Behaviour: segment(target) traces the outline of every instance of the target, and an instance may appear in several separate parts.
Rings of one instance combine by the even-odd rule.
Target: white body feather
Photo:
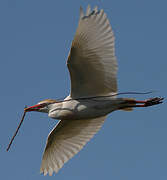
[[[95,118],[103,116],[105,116],[115,110],[117,110],[124,106],[124,100],[121,98],[114,98],[109,97],[107,98],[95,98],[84,100],[86,99],[80,100],[73,100],[62,102],[60,106],[59,103],[52,104],[48,116],[55,119],[66,120],[75,120]]]

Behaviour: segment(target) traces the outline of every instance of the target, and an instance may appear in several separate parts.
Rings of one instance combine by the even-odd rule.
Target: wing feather
[[[48,137],[46,147],[43,155],[41,167],[40,172],[46,175],[48,174],[52,176],[53,172],[58,172],[58,171],[64,164],[65,163],[82,149],[85,144],[94,136],[101,127],[103,125],[105,118],[105,117],[106,116],[98,118],[92,119],[76,120],[72,120],[60,121],[56,126],[51,132]]]
[[[85,17],[82,7],[80,10],[80,18],[79,23],[72,45],[67,62],[67,65],[70,73],[71,81],[71,92],[70,96],[73,98],[93,96],[100,95],[106,95],[118,92],[117,91],[117,83],[116,79],[117,69],[117,64],[115,55],[114,40],[114,35],[108,19],[106,15],[103,10],[98,11],[97,7],[91,12],[90,6],[88,6]]]

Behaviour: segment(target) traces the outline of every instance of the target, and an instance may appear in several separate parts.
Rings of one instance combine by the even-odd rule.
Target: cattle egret
[[[96,6],[92,11],[88,5],[85,15],[82,8],[80,8],[80,15],[78,27],[74,38],[68,58],[67,63],[71,79],[71,91],[69,96],[62,101],[58,101],[50,99],[44,100],[33,106],[24,109],[25,112],[35,111],[48,113],[49,117],[60,120],[49,134],[44,152],[41,165],[40,172],[46,175],[52,175],[54,171],[57,173],[62,166],[71,158],[82,149],[85,144],[97,133],[103,124],[107,115],[113,111],[118,110],[125,110],[130,111],[135,107],[146,107],[162,103],[163,98],[155,98],[139,101],[128,98],[117,98],[117,81],[116,77],[117,73],[117,63],[114,48],[114,35],[108,19],[103,10],[98,10]]]

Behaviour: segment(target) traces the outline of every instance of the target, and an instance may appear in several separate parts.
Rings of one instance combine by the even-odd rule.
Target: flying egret
[[[116,77],[117,73],[117,64],[114,47],[114,35],[108,19],[103,10],[98,10],[96,6],[92,11],[88,5],[85,15],[82,8],[80,8],[80,15],[78,27],[74,38],[68,58],[67,63],[71,79],[71,91],[69,96],[62,101],[58,101],[50,99],[44,100],[33,106],[24,109],[25,112],[34,111],[48,113],[49,117],[60,120],[51,132],[48,137],[42,160],[40,171],[42,173],[52,175],[54,171],[56,174],[61,167],[71,158],[82,149],[85,144],[96,134],[103,124],[107,115],[113,111],[118,110],[125,110],[129,111],[136,107],[144,107],[162,103],[163,98],[154,98],[142,101],[138,101],[130,98],[117,98],[117,81]]]

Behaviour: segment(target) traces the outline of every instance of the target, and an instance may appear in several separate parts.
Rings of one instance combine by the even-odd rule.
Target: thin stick
[[[150,91],[148,92],[129,92],[117,93],[109,95],[94,96],[88,97],[84,97],[73,99],[59,100],[56,102],[54,103],[58,103],[65,102],[75,100],[90,100],[94,98],[102,98],[105,97],[103,98],[107,97],[105,98],[110,97],[121,95],[126,95],[131,94],[129,95],[134,94],[138,95],[143,94],[150,94],[154,92],[155,91]]]
[[[11,140],[6,150],[7,152],[9,150],[12,143],[20,128],[22,123],[23,123],[23,122],[26,112],[24,110],[24,113],[20,122]]]

